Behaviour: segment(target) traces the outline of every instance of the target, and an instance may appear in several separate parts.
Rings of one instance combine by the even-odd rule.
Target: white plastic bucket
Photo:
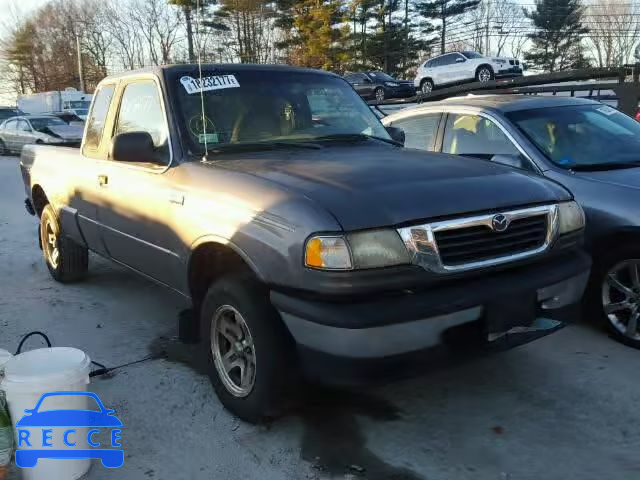
[[[73,348],[57,347],[32,350],[17,355],[9,359],[5,365],[5,376],[0,386],[6,393],[7,401],[15,432],[16,448],[18,444],[18,431],[15,424],[25,415],[25,409],[34,409],[40,398],[45,393],[59,391],[87,391],[91,361],[83,351]],[[35,467],[21,469],[22,479],[27,480],[75,480],[89,471],[91,459],[39,459]],[[89,397],[83,396],[48,397],[40,410],[77,409],[92,410],[95,406],[89,404]],[[51,449],[68,449],[63,440],[64,427],[52,427]],[[42,427],[22,428],[31,431],[32,449],[42,449]],[[73,427],[78,431],[75,435],[78,439],[86,437],[88,428]]]

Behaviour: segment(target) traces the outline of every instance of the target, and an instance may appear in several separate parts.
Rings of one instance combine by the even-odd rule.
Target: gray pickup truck
[[[589,273],[590,259],[580,248],[584,224],[584,213],[564,188],[548,180],[498,165],[402,148],[402,132],[384,127],[346,80],[329,73],[281,66],[221,65],[183,65],[140,71],[104,79],[95,94],[81,149],[44,146],[25,146],[21,159],[27,210],[40,218],[39,237],[47,267],[56,281],[73,282],[87,274],[89,249],[189,297],[199,315],[193,322],[215,391],[226,408],[247,421],[258,421],[277,412],[287,394],[304,377],[335,383],[353,382],[414,357],[445,341],[461,339],[473,349],[512,347],[555,331],[563,325],[565,311],[580,299]]]

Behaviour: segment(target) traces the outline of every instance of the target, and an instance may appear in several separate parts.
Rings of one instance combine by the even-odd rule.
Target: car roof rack
[[[560,92],[569,92],[569,96],[576,96],[576,92],[588,92],[588,95],[577,95],[585,97],[601,97],[601,90],[612,90],[616,95],[608,98],[619,100],[617,109],[631,116],[636,116],[640,99],[640,64],[636,64],[613,68],[592,68],[533,75],[489,81],[484,83],[474,82],[435,90],[428,94],[418,94],[413,97],[401,100],[369,101],[369,105],[385,117],[389,112],[380,108],[385,106],[421,103],[472,94],[482,95],[509,94],[524,94],[533,95],[548,93],[555,95]],[[598,92],[595,96],[594,91]]]

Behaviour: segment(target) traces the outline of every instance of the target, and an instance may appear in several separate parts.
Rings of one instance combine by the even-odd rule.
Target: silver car
[[[0,154],[20,153],[23,146],[30,144],[44,144],[68,146],[79,146],[82,138],[83,126],[69,125],[59,118],[54,116],[40,115],[42,116],[20,116],[11,118],[0,124]]]

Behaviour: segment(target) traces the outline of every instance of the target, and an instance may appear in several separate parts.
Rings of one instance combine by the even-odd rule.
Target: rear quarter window
[[[89,116],[87,122],[84,144],[84,149],[96,151],[99,149],[105,125],[106,120],[114,93],[115,89],[115,85],[105,85],[96,92],[94,102]]]

